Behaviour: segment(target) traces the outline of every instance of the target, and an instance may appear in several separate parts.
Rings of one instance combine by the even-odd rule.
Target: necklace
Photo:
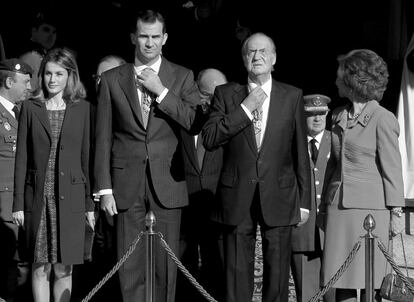
[[[349,112],[348,115],[349,119],[353,120],[358,119],[359,115],[360,117],[361,112],[355,114],[351,114],[351,112]]]
[[[358,118],[361,114],[365,108],[367,104],[366,102],[360,109],[361,109],[360,112],[352,114],[351,115],[351,110],[356,108],[351,108],[351,109],[348,113],[348,115],[349,119],[354,120],[358,119]]]

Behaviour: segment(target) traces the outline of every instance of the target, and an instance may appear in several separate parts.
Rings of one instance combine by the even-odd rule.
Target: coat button
[[[315,167],[314,170],[315,172],[318,171],[318,168]]]
[[[316,195],[317,199],[320,199],[322,197],[320,196],[322,195],[318,194]]]
[[[315,185],[319,185],[320,182],[317,180],[315,181]]]
[[[60,197],[61,200],[64,200],[64,196],[62,194]]]
[[[64,176],[64,172],[62,170],[60,173],[61,176]]]
[[[5,191],[8,191],[10,189],[7,187],[5,187]]]
[[[64,146],[62,144],[60,147],[60,150],[64,150]]]

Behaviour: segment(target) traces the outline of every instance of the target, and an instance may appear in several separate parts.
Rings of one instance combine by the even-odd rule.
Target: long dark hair
[[[67,70],[68,74],[68,78],[66,86],[63,93],[63,98],[67,103],[73,102],[77,102],[81,99],[86,98],[86,91],[83,84],[80,80],[78,66],[75,57],[74,53],[70,50],[65,48],[53,48],[47,52],[41,63],[38,75],[39,79],[39,85],[38,91],[35,92],[35,98],[39,98],[44,99],[48,97],[48,92],[46,88],[43,80],[45,69],[45,67],[48,62],[52,62],[58,65]]]

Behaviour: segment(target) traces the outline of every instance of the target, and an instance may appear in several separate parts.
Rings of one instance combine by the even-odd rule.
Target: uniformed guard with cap
[[[326,130],[326,118],[329,111],[328,105],[331,100],[328,96],[317,94],[303,96],[305,114],[308,133],[309,153],[311,172],[312,189],[311,190],[312,202],[309,219],[304,225],[294,229],[292,233],[292,249],[291,270],[295,285],[297,302],[308,301],[320,290],[320,275],[322,258],[323,238],[322,225],[318,222],[324,220],[319,211],[326,167],[330,155],[331,145],[331,136],[330,131]],[[331,288],[324,296],[324,301],[329,302],[334,301],[334,292]]]
[[[7,301],[11,300],[18,301],[18,296],[28,292],[27,290],[21,290],[21,288],[26,282],[28,271],[28,266],[21,262],[19,253],[17,252],[19,232],[19,228],[12,220],[13,188],[18,120],[19,104],[29,96],[31,86],[30,82],[32,70],[29,65],[18,59],[14,59],[0,60],[0,241],[0,296]]]

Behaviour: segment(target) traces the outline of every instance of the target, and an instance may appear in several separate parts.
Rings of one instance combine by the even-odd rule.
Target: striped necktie
[[[255,135],[256,143],[258,150],[260,150],[261,143],[262,125],[263,108],[261,107],[252,112],[253,118],[253,122]]]
[[[144,128],[147,128],[148,120],[152,102],[153,98],[153,93],[152,93],[140,83],[136,76],[135,78],[135,83],[137,87],[141,92],[141,111]]]

